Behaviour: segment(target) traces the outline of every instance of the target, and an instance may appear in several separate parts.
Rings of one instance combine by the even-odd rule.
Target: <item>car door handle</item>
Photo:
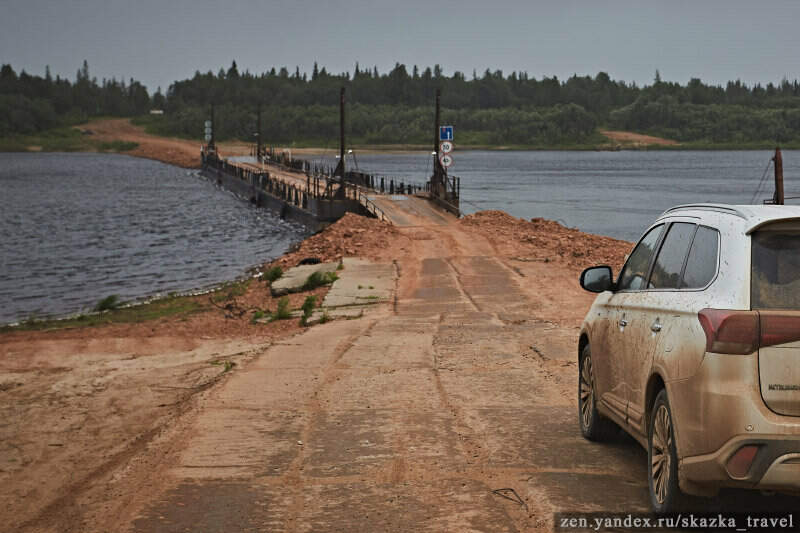
[[[656,322],[651,325],[651,331],[655,332],[656,333],[661,331],[662,327],[662,326],[660,323]]]
[[[625,319],[621,319],[619,322],[619,326],[622,327],[624,327],[628,325],[628,323]]]

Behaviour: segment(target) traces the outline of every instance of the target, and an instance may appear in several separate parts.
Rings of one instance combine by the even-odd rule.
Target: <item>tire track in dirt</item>
[[[300,434],[300,449],[281,479],[290,486],[293,493],[287,519],[287,532],[292,533],[299,531],[300,524],[299,520],[303,513],[304,507],[304,482],[302,471],[309,456],[309,446],[310,438],[319,422],[320,414],[324,409],[319,399],[320,394],[335,381],[340,372],[336,366],[350,349],[354,346],[356,341],[363,336],[368,335],[379,321],[378,319],[372,319],[364,329],[340,342],[322,373],[322,378],[319,385],[314,389],[303,411],[307,415],[308,419]]]

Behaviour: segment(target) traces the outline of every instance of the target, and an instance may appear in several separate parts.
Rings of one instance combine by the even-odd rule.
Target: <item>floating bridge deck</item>
[[[349,173],[344,179],[313,171],[306,161],[298,168],[268,159],[259,162],[254,158],[222,158],[216,153],[203,151],[202,156],[203,175],[216,180],[218,184],[255,203],[278,212],[282,218],[298,221],[315,231],[337,220],[349,212],[375,217],[398,226],[411,226],[430,222],[445,224],[457,217],[458,207],[436,198],[437,188],[430,182],[412,185],[398,180],[378,179],[365,173]]]

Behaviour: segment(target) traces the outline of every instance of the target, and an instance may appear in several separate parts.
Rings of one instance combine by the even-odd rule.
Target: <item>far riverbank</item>
[[[0,152],[98,152],[125,153],[133,156],[156,160],[184,168],[200,168],[199,154],[202,140],[159,136],[147,132],[145,127],[133,124],[129,118],[101,118],[73,127],[59,128],[33,135],[23,135],[0,138]],[[464,145],[456,143],[458,152],[479,151],[574,151],[578,152],[605,151],[694,151],[746,151],[775,149],[775,143],[770,141],[734,143],[718,143],[702,142],[680,143],[667,139],[630,132],[599,130],[588,142],[553,145],[524,145],[511,143],[500,145]],[[429,153],[431,146],[416,144],[365,144],[353,143],[348,146],[359,154]],[[312,140],[295,141],[287,148],[294,156],[312,158],[331,156],[339,150],[334,146],[324,146]],[[251,154],[252,143],[233,140],[218,143],[219,151],[225,156],[241,156]],[[781,147],[785,149],[800,149],[800,143],[789,143]],[[275,145],[276,149],[285,149],[280,145]]]

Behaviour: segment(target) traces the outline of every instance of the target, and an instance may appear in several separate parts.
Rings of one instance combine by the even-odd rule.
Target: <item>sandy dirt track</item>
[[[145,133],[144,128],[131,124],[130,119],[123,118],[119,119],[104,119],[94,120],[77,128],[85,132],[90,132],[97,140],[108,142],[117,140],[138,143],[138,147],[125,153],[138,157],[152,159],[186,168],[200,168],[200,162],[201,142],[175,138],[161,137]],[[250,154],[250,145],[238,142],[219,144],[219,151],[226,156],[245,155]]]

